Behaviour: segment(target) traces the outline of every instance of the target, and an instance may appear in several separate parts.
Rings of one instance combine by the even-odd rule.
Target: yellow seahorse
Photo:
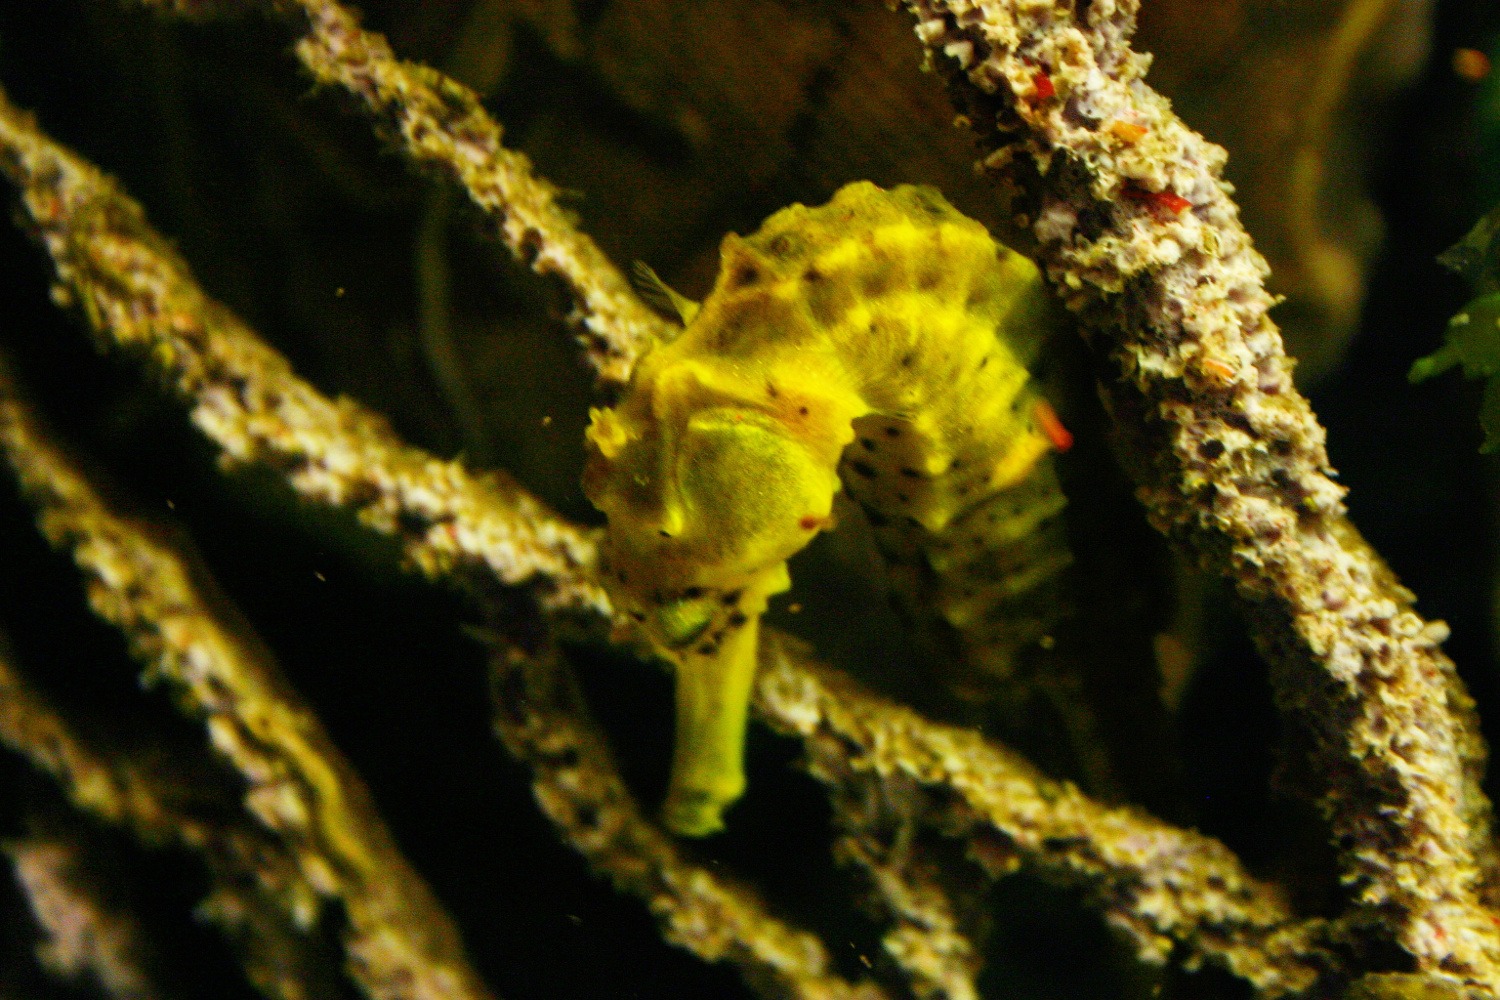
[[[619,406],[592,411],[584,491],[609,520],[603,554],[608,588],[625,625],[672,665],[676,675],[676,747],[664,819],[680,834],[701,836],[722,828],[722,811],[743,792],[743,741],[761,617],[770,596],[790,587],[786,561],[830,523],[833,498],[841,486],[864,508],[891,569],[892,587],[914,606],[933,609],[970,665],[1004,675],[1021,649],[1042,639],[1059,616],[1058,577],[1070,559],[1057,518],[1064,504],[1047,452],[1068,442],[1049,407],[1030,391],[1027,364],[1051,326],[1052,307],[1033,263],[996,242],[931,188],[903,186],[887,191],[863,181],[845,186],[824,207],[791,206],[771,216],[753,237],[725,237],[717,283],[701,308],[662,288],[685,322],[683,333],[644,355]]]

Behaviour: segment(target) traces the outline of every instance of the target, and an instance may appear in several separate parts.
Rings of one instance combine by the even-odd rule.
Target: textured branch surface
[[[74,808],[105,822],[122,826],[147,846],[176,845],[202,856],[212,879],[211,891],[197,910],[219,925],[232,939],[248,978],[264,995],[275,1000],[295,1000],[330,995],[339,988],[336,967],[309,942],[308,930],[317,920],[319,892],[302,874],[288,849],[234,808],[233,796],[216,783],[222,774],[192,769],[182,756],[154,747],[150,753],[131,752],[115,744],[104,754],[22,677],[0,641],[0,741],[25,758],[33,767],[55,779]]]
[[[1443,970],[1491,988],[1500,987],[1500,933],[1483,897],[1495,870],[1488,807],[1478,787],[1484,757],[1470,701],[1438,646],[1447,630],[1412,613],[1407,593],[1343,517],[1342,489],[1332,480],[1321,427],[1294,386],[1262,282],[1266,265],[1251,246],[1220,176],[1225,154],[1184,126],[1141,80],[1147,60],[1128,49],[1136,6],[1133,0],[909,0],[923,44],[952,71],[954,87],[995,150],[985,163],[1035,193],[1033,228],[1050,279],[1111,358],[1115,376],[1105,390],[1153,522],[1233,581],[1250,610],[1257,641],[1274,665],[1280,704],[1314,736],[1317,772],[1328,780],[1321,802],[1359,906],[1387,927],[1424,970]]]
[[[555,584],[551,600],[559,605],[607,608],[601,588],[583,572],[595,555],[590,533],[560,520],[501,472],[478,475],[399,442],[384,419],[345,397],[332,401],[295,375],[284,359],[198,287],[186,265],[147,224],[139,206],[100,171],[50,140],[0,93],[0,168],[21,190],[25,217],[53,259],[58,278],[54,297],[77,307],[103,339],[145,352],[193,407],[192,419],[234,462],[261,463],[280,470],[302,496],[349,509],[378,530],[398,537],[411,559],[433,575],[465,563],[480,563],[506,583],[519,583],[540,575]]]
[[[886,951],[905,974],[918,1000],[980,1000],[976,980],[982,966],[982,955],[974,940],[974,928],[964,926],[960,904],[974,905],[989,881],[965,878],[967,871],[945,872],[936,855],[917,839],[923,797],[914,782],[848,767],[849,755],[833,751],[808,759],[813,775],[828,785],[838,834],[833,847],[838,860],[861,869],[870,886],[869,901],[891,926],[881,940]],[[954,884],[965,880],[962,893],[955,891]],[[825,749],[812,743],[810,749]]]
[[[490,663],[496,706],[496,728],[510,752],[533,769],[535,795],[544,813],[558,826],[564,838],[620,889],[642,898],[662,925],[666,938],[708,961],[727,960],[737,964],[750,986],[768,997],[793,997],[802,1000],[883,1000],[888,995],[873,982],[848,983],[834,971],[827,949],[814,935],[791,927],[771,915],[754,894],[685,859],[670,837],[644,817],[621,779],[602,736],[593,728],[569,669],[552,648],[529,652],[499,638]]]
[[[245,777],[245,806],[292,851],[302,878],[323,897],[341,902],[349,925],[346,938],[351,973],[372,999],[483,1000],[491,995],[468,966],[456,928],[400,853],[377,814],[363,782],[334,747],[313,714],[287,685],[273,659],[183,545],[158,528],[118,515],[38,426],[7,382],[0,377],[0,445],[38,511],[40,528],[53,544],[69,551],[88,579],[89,600],[97,613],[123,630],[136,654],[179,691],[185,703],[206,720],[212,744]]]
[[[45,968],[64,979],[82,979],[95,981],[104,994],[117,1000],[150,1000],[161,995],[142,966],[142,931],[133,915],[110,906],[100,896],[98,886],[89,884],[87,873],[79,870],[80,845],[63,838],[35,837],[4,845],[33,917],[45,936],[36,949],[38,959]]]
[[[584,347],[602,378],[624,383],[638,355],[651,340],[670,332],[664,321],[641,303],[622,274],[556,203],[553,185],[535,176],[525,155],[503,148],[500,128],[468,87],[430,67],[398,60],[383,37],[359,28],[355,16],[335,0],[286,0],[279,5],[305,14],[308,33],[295,45],[298,56],[317,81],[345,90],[386,125],[398,148],[416,163],[433,166],[451,176],[468,194],[473,203],[493,221],[511,252],[539,273],[559,275],[572,291],[576,307],[571,319],[581,328]]]
[[[1324,929],[1319,921],[1295,922],[1273,890],[1249,877],[1229,849],[1211,838],[1169,826],[1131,808],[1107,808],[1090,800],[1071,785],[1048,781],[1021,759],[969,730],[934,723],[865,691],[848,678],[810,660],[793,640],[768,641],[756,690],[755,711],[775,728],[804,738],[815,776],[840,783],[876,780],[887,799],[910,798],[909,784],[936,794],[937,814],[926,819],[969,841],[971,857],[998,876],[1016,861],[1051,879],[1086,890],[1109,924],[1130,939],[1142,959],[1160,964],[1176,951],[1192,966],[1206,960],[1220,965],[1272,996],[1304,991],[1334,962],[1320,946]]]

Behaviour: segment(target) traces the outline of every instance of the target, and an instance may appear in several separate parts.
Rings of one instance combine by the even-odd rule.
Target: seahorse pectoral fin
[[[745,787],[743,751],[750,693],[756,671],[759,617],[757,613],[725,638],[712,654],[693,653],[683,656],[676,668],[676,730],[671,779],[663,814],[667,827],[682,836],[705,837],[723,828],[722,812],[741,795]]]
[[[683,327],[690,323],[699,310],[699,304],[687,298],[668,286],[650,266],[641,261],[636,261],[631,273],[632,283],[644,301],[658,312],[680,320]]]

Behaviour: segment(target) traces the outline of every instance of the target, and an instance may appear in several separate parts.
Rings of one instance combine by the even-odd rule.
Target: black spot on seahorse
[[[867,299],[878,299],[883,297],[889,292],[892,282],[892,275],[888,268],[882,267],[877,267],[863,274],[861,281],[861,289],[863,296]]]
[[[857,473],[863,477],[872,479],[877,477],[877,472],[870,464],[860,461],[851,462],[851,468]]]
[[[784,258],[790,256],[800,250],[801,241],[789,234],[783,233],[772,238],[766,245],[766,250],[772,255],[779,258]]]
[[[736,289],[748,287],[758,282],[762,276],[761,270],[753,264],[745,262],[735,265],[725,286],[730,289]]]

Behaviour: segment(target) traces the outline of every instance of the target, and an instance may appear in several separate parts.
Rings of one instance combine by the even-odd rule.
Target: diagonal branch
[[[510,252],[539,274],[558,276],[568,288],[576,306],[569,318],[601,380],[625,383],[637,358],[651,341],[670,333],[670,326],[641,302],[622,273],[556,202],[557,189],[534,173],[527,157],[502,145],[502,130],[470,87],[432,67],[397,59],[384,37],[360,28],[355,13],[335,0],[141,0],[146,4],[176,16],[195,18],[235,13],[252,2],[294,16],[304,34],[294,48],[299,59],[317,82],[344,91],[381,123],[381,130],[411,162],[437,170],[457,184],[492,223]]]
[[[620,776],[605,741],[591,723],[571,671],[553,646],[524,651],[517,643],[498,636],[492,639],[491,676],[495,699],[495,727],[511,753],[532,768],[536,799],[565,839],[621,890],[640,897],[657,917],[667,939],[708,961],[731,960],[748,982],[765,996],[815,1000],[885,1000],[887,993],[871,981],[851,983],[836,974],[827,948],[814,935],[790,926],[773,916],[753,892],[688,860],[662,828],[644,818]]]
[[[90,884],[84,837],[50,831],[7,842],[0,849],[14,867],[15,877],[42,937],[33,950],[41,966],[63,980],[91,982],[111,1000],[157,1000],[165,995],[148,972],[143,929],[132,913],[119,907],[97,884]]]
[[[538,273],[558,275],[568,287],[576,305],[570,320],[578,329],[588,357],[604,380],[624,383],[646,344],[669,333],[668,325],[640,301],[623,275],[556,202],[556,188],[534,174],[528,158],[503,146],[500,128],[471,89],[432,67],[396,59],[384,37],[361,29],[353,12],[335,0],[279,0],[276,7],[297,13],[306,31],[294,48],[298,57],[317,82],[344,90],[380,122],[396,147],[415,163],[436,168],[456,182],[492,222],[511,253]],[[171,0],[147,0],[172,10]]]
[[[1304,992],[1336,962],[1322,945],[1326,932],[1320,921],[1295,921],[1275,890],[1249,877],[1230,850],[1212,838],[1173,827],[1132,808],[1108,808],[1085,797],[1075,786],[1047,780],[1019,757],[968,729],[934,723],[862,689],[849,678],[814,662],[796,642],[775,636],[762,658],[755,711],[773,727],[803,738],[815,776],[841,786],[875,781],[886,799],[911,798],[905,787],[913,784],[936,797],[926,820],[968,840],[972,857],[1002,873],[1009,857],[1060,883],[1085,889],[1111,926],[1126,936],[1144,960],[1160,964],[1179,948],[1189,967],[1207,960],[1243,977],[1268,997]]]
[[[20,190],[25,218],[50,255],[57,274],[56,296],[77,307],[101,338],[146,354],[192,407],[193,422],[235,462],[264,464],[282,471],[293,488],[306,498],[348,509],[377,530],[397,537],[412,560],[433,576],[476,563],[509,584],[541,577],[551,583],[550,604],[606,609],[602,588],[585,572],[595,556],[591,533],[560,520],[502,472],[479,475],[401,443],[384,419],[348,398],[328,399],[294,373],[288,363],[229,311],[205,295],[184,263],[146,222],[140,207],[103,173],[53,141],[0,93],[0,169]]]
[[[1488,805],[1478,786],[1485,759],[1470,700],[1439,646],[1447,630],[1414,614],[1408,593],[1348,522],[1324,448],[1324,431],[1294,387],[1263,284],[1265,263],[1253,249],[1220,174],[1225,153],[1188,129],[1141,79],[1148,61],[1128,48],[1136,0],[907,0],[926,48],[950,71],[954,90],[994,151],[984,163],[1028,192],[1034,234],[1049,277],[1110,360],[1105,393],[1152,522],[1231,580],[1247,606],[1257,642],[1271,661],[1281,709],[1313,735],[1316,770],[1327,777],[1321,800],[1358,906],[1428,970],[1448,972],[1493,989],[1500,988],[1500,930],[1486,901],[1497,872]]]
[[[212,878],[211,892],[198,908],[232,939],[248,978],[268,999],[287,1000],[332,994],[338,988],[336,964],[307,935],[318,914],[319,891],[304,878],[290,852],[270,834],[252,824],[218,782],[222,775],[196,766],[198,760],[155,744],[138,751],[110,741],[102,751],[98,736],[66,717],[20,674],[0,634],[0,741],[57,782],[68,801],[81,812],[126,829],[147,846],[176,845],[201,856]]]
[[[245,805],[291,852],[302,879],[323,897],[341,902],[349,925],[345,937],[351,974],[370,997],[394,1000],[487,1000],[491,995],[468,964],[456,927],[400,852],[377,813],[366,787],[283,677],[273,658],[215,585],[183,539],[114,511],[62,450],[41,429],[4,372],[0,370],[0,446],[38,512],[39,527],[55,547],[69,551],[88,579],[88,595],[95,612],[124,631],[135,654],[177,689],[188,709],[204,719],[213,745],[246,779]]]

